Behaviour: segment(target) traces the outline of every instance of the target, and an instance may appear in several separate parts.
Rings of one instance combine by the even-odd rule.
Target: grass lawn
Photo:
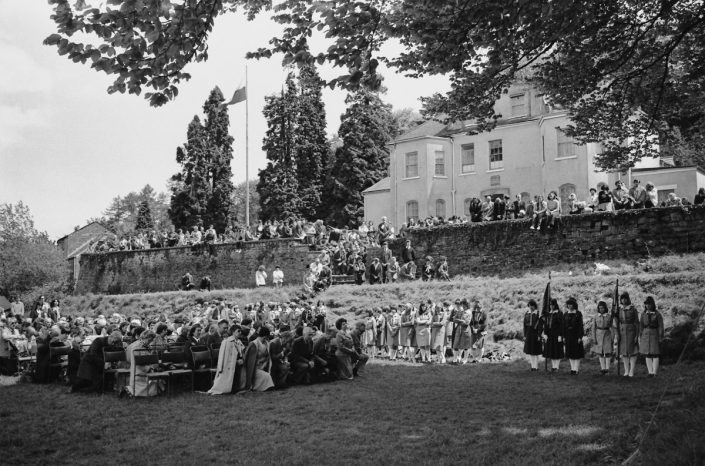
[[[562,374],[530,373],[526,364],[519,362],[442,366],[372,363],[361,378],[348,382],[294,388],[279,392],[214,397],[198,394],[179,394],[170,398],[127,400],[110,395],[98,396],[67,394],[64,386],[23,384],[0,388],[0,450],[3,464],[105,464],[206,464],[210,463],[279,464],[551,464],[617,464],[627,458],[635,449],[663,389],[672,382],[636,464],[703,464],[705,457],[705,363],[664,366],[656,379],[646,378],[643,366],[635,379],[600,375],[596,362],[588,361],[579,377],[568,376],[566,362]]]

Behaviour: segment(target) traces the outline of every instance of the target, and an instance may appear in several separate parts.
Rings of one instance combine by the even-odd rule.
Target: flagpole
[[[249,105],[249,99],[247,95],[249,88],[248,90],[247,62],[246,64],[245,85],[246,99],[245,97],[246,117],[246,149],[245,172],[246,178],[245,187],[246,191],[245,202],[245,221],[246,229],[250,230],[249,229],[249,204],[250,200],[249,185],[249,113],[248,109]]]

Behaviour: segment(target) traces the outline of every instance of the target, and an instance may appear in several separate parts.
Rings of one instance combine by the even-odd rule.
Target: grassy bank
[[[513,351],[519,348],[522,330],[521,318],[529,299],[541,300],[548,276],[548,269],[517,278],[475,277],[464,276],[456,277],[450,282],[410,282],[370,286],[343,285],[331,287],[316,298],[325,301],[331,312],[331,319],[338,315],[356,319],[363,309],[404,302],[418,303],[427,299],[438,301],[460,298],[477,298],[488,313],[489,329],[493,341],[500,344],[499,350]],[[606,300],[610,306],[616,280],[620,282],[620,291],[628,291],[639,309],[648,294],[654,296],[668,328],[691,321],[705,301],[705,254],[693,254],[682,256],[666,256],[638,262],[607,263],[610,268],[600,275],[595,275],[592,268],[572,268],[568,265],[552,271],[552,294],[562,303],[569,297],[575,297],[589,327],[598,300]],[[163,312],[174,315],[182,313],[198,302],[221,300],[242,305],[258,301],[288,301],[297,297],[301,290],[297,285],[280,289],[268,288],[231,290],[218,290],[210,292],[174,292],[122,295],[87,295],[67,297],[63,303],[64,309],[71,313],[85,315],[111,314],[115,312],[128,315],[152,315]],[[701,355],[705,358],[705,347]]]
[[[214,397],[196,394],[179,394],[171,398],[121,400],[112,395],[96,396],[67,394],[62,386],[18,385],[0,388],[2,431],[0,446],[5,464],[185,464],[204,463],[261,464],[404,464],[552,465],[617,464],[632,454],[643,435],[663,389],[673,379],[653,428],[649,431],[637,464],[704,464],[705,451],[701,433],[705,431],[705,363],[664,367],[661,377],[649,379],[640,371],[636,379],[599,375],[597,365],[591,362],[577,378],[567,374],[529,373],[525,364],[509,363],[445,366],[370,365],[363,377],[353,381],[294,388],[280,392]]]

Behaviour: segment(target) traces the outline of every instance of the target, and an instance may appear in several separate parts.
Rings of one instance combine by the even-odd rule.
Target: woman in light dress
[[[428,303],[421,302],[415,317],[414,324],[417,345],[419,349],[421,362],[430,362],[430,355],[431,333],[430,327],[432,319]]]
[[[448,311],[449,303],[444,301],[443,306],[436,306],[432,315],[431,328],[431,350],[435,350],[437,357],[437,362],[442,363],[446,363],[445,353],[446,349],[446,333],[448,322],[449,313]]]

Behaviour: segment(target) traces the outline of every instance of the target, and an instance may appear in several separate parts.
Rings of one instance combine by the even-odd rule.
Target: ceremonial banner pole
[[[246,142],[246,161],[245,172],[246,178],[245,187],[246,191],[245,202],[245,221],[246,229],[249,230],[249,211],[250,213],[249,204],[250,200],[249,185],[249,99],[245,99],[246,117],[246,132],[245,136]],[[247,89],[248,83],[248,78],[247,65],[246,63],[245,84],[245,89]]]
[[[616,318],[617,340],[617,355],[616,359],[617,363],[617,375],[620,375],[621,349],[621,325],[619,311],[619,284],[617,278],[616,285],[613,300],[613,306],[614,318]]]
[[[551,279],[551,272],[549,271],[548,277],[549,279],[544,294],[542,306],[542,315],[544,319],[544,332],[548,332],[546,326],[548,325],[550,313],[550,307],[551,293],[550,289]],[[548,362],[547,351],[546,349],[548,345],[548,334],[545,343],[544,341],[543,347],[545,367],[545,371],[548,372]]]

